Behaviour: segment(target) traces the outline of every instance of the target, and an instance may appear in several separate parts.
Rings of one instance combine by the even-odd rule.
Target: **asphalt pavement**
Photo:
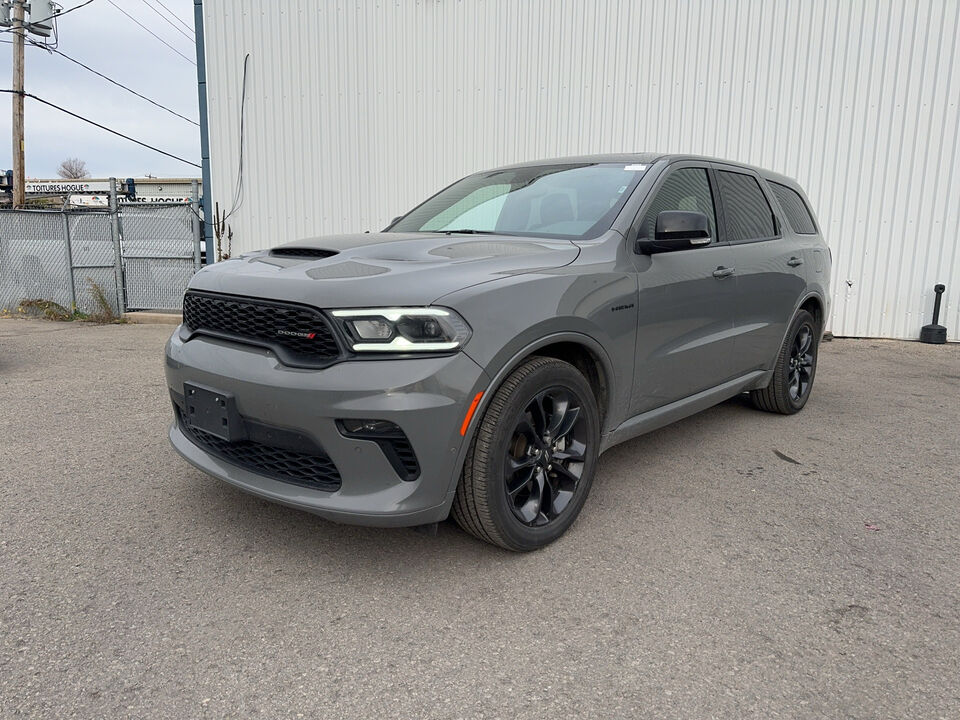
[[[414,532],[342,526],[244,494],[188,466],[169,446],[165,435],[172,414],[162,375],[162,348],[170,326],[61,324],[0,319],[0,717],[529,718],[960,717],[960,347],[873,340],[837,340],[824,345],[812,397],[803,413],[790,417],[763,414],[737,399],[606,452],[584,513],[564,538],[537,553],[517,555],[480,543],[446,522],[435,538]]]

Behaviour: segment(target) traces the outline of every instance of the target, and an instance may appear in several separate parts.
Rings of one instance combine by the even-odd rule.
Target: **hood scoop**
[[[338,251],[326,249],[310,247],[280,246],[270,250],[270,255],[276,257],[289,257],[294,258],[317,259],[327,258],[338,254]]]

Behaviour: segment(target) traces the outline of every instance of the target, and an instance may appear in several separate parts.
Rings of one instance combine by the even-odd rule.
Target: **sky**
[[[96,0],[58,20],[60,51],[184,116],[198,121],[198,104],[192,0],[111,0]],[[25,50],[25,90],[66,109],[180,157],[200,163],[199,128],[131,94],[58,55],[28,44]],[[25,161],[27,178],[54,178],[60,162],[69,156],[85,160],[90,177],[199,177],[199,169],[159,154],[27,98],[25,102]],[[0,92],[0,169],[12,168],[11,96]],[[12,33],[0,34],[0,88],[12,88]],[[119,7],[189,59],[181,57],[122,13]],[[172,19],[167,24],[158,13],[169,18],[164,5],[185,23],[189,31]],[[59,0],[64,10],[80,5],[85,0]]]

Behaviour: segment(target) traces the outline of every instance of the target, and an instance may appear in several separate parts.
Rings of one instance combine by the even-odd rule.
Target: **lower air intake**
[[[202,449],[230,463],[259,474],[281,481],[313,489],[332,492],[341,488],[341,477],[335,464],[321,448],[317,447],[314,453],[299,452],[250,440],[229,442],[200,429],[187,425],[182,411],[178,407],[179,426],[188,439]]]

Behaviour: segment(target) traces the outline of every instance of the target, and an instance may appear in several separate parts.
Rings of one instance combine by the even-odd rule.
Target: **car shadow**
[[[438,564],[455,568],[526,564],[534,557],[557,552],[561,545],[575,541],[569,538],[533,553],[513,553],[481,541],[461,530],[452,519],[439,523],[436,536],[408,528],[367,527],[334,523],[308,512],[256,497],[189,466],[184,466],[181,473],[182,491],[190,496],[179,503],[188,516],[183,519],[213,536],[222,536],[225,542],[236,536],[239,527],[244,535],[256,538],[255,551],[272,555],[271,561],[284,565],[340,566],[351,573],[369,573],[377,578],[402,566],[404,573],[435,572]],[[647,459],[655,453],[672,452],[670,445],[687,443],[698,435],[702,427],[727,422],[730,417],[750,407],[749,398],[744,394],[707,410],[612,448],[601,457],[595,485],[605,485],[604,466],[629,463],[639,479],[643,477]]]
[[[236,536],[238,526],[244,535],[256,538],[255,551],[272,555],[272,560],[282,565],[301,566],[309,565],[342,566],[351,573],[368,572],[378,577],[402,567],[405,573],[434,571],[438,563],[461,566],[479,563],[513,561],[525,557],[479,541],[463,531],[450,519],[438,524],[436,536],[410,528],[368,527],[335,523],[308,512],[259,498],[190,467],[183,469],[184,492],[189,493],[192,500],[183,504],[188,516],[182,519],[215,536],[220,535],[227,541]]]

